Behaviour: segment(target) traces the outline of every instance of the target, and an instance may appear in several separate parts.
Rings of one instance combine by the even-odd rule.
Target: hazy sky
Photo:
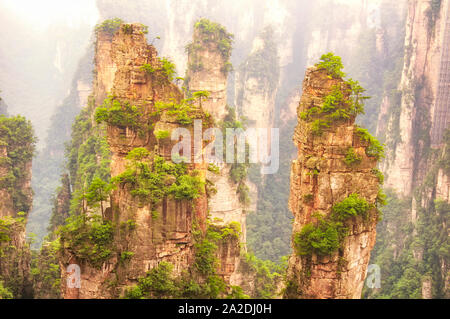
[[[94,0],[8,0],[0,0],[3,3],[13,11],[17,16],[41,31],[45,30],[48,26],[57,22],[64,22],[71,27],[81,24],[79,23],[86,24],[95,25],[98,18],[98,14],[95,2]]]

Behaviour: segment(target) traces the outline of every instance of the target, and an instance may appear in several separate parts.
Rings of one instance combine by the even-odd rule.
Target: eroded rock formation
[[[379,188],[379,181],[373,170],[376,166],[376,159],[365,154],[369,145],[358,135],[358,127],[354,124],[355,116],[351,116],[348,120],[335,121],[319,135],[313,132],[313,123],[306,121],[302,114],[315,107],[320,107],[328,95],[338,86],[343,92],[344,100],[349,99],[348,84],[339,78],[331,78],[326,70],[314,67],[307,69],[303,85],[303,92],[298,109],[298,122],[293,139],[298,148],[298,158],[292,163],[291,174],[291,189],[289,206],[294,215],[293,234],[294,254],[289,258],[288,279],[285,297],[291,298],[360,298],[371,250],[375,244],[377,216],[375,205]],[[324,232],[322,221],[332,220],[335,216],[333,210],[333,206],[345,200],[352,194],[357,194],[367,202],[370,208],[366,217],[356,216],[341,221],[347,230],[340,240],[339,247],[330,253],[318,253],[313,246],[330,240],[328,232],[334,232],[330,227]],[[303,242],[307,239],[313,241],[312,251],[297,251],[297,236],[308,227],[319,227],[318,238],[302,238]],[[354,152],[358,162],[350,165],[344,161],[350,149]]]
[[[231,53],[231,47],[232,35],[227,33],[223,26],[201,19],[194,27],[193,42],[188,45],[188,68],[186,78],[189,90],[193,93],[200,91],[209,91],[209,96],[200,102],[203,110],[211,114],[218,125],[227,119],[230,111],[227,105],[227,77],[231,67],[229,60]],[[215,191],[208,197],[208,207],[211,221],[214,225],[221,226],[228,225],[233,222],[238,222],[241,228],[241,235],[240,239],[241,243],[246,243],[246,221],[245,208],[238,191],[239,184],[231,180],[230,175],[231,165],[223,163],[216,163],[219,168],[218,172],[207,171],[206,178],[214,185]],[[219,247],[219,258],[221,262],[219,273],[229,282],[233,285],[240,285],[242,279],[237,272],[240,261],[240,253],[241,247],[235,242],[233,243],[225,243],[224,247]]]
[[[192,226],[195,219],[204,230],[206,219],[206,196],[205,192],[193,203],[164,198],[160,205],[154,206],[141,202],[133,196],[130,188],[122,184],[111,195],[111,203],[105,203],[103,215],[115,225],[133,224],[133,230],[126,232],[118,227],[114,234],[113,255],[98,268],[81,259],[68,247],[64,252],[61,260],[63,295],[70,298],[107,298],[122,293],[121,288],[133,284],[149,270],[155,267],[163,260],[174,264],[174,273],[178,275],[192,264],[194,258]],[[150,65],[156,69],[161,69],[162,65],[154,47],[147,44],[141,24],[125,24],[114,34],[99,31],[96,52],[96,79],[94,83],[93,101],[98,107],[108,95],[121,103],[128,103],[142,110],[140,122],[145,129],[145,123],[151,123],[153,129],[140,131],[126,127],[107,125],[106,136],[111,155],[110,169],[112,178],[124,172],[128,162],[125,157],[133,149],[142,147],[166,160],[170,160],[172,146],[176,143],[166,139],[158,140],[153,134],[160,129],[170,131],[180,126],[175,117],[164,113],[158,118],[151,120],[151,113],[155,111],[155,102],[180,102],[183,95],[175,85],[170,83],[167,78],[150,75],[141,66]],[[81,287],[74,291],[70,288],[66,289],[67,268],[72,262],[81,266]],[[206,169],[203,164],[191,164],[189,170],[198,169],[200,176],[204,179]],[[134,256],[125,264],[120,259],[122,251]],[[199,110],[190,116],[202,118],[203,113]],[[111,281],[118,282],[113,288],[106,284]]]
[[[30,271],[31,254],[27,240],[25,228],[27,216],[31,209],[33,193],[31,187],[31,165],[34,148],[34,139],[31,124],[19,116],[10,118],[0,117],[0,245],[0,282],[11,293],[14,298],[32,298]]]
[[[400,113],[398,117],[393,116],[389,119],[388,132],[386,143],[389,147],[386,160],[383,165],[383,170],[386,175],[386,186],[394,189],[403,197],[411,196],[414,189],[420,185],[424,178],[430,165],[425,155],[430,145],[436,147],[442,146],[442,137],[449,123],[448,104],[448,99],[443,98],[443,90],[448,88],[448,64],[449,29],[448,25],[450,17],[449,2],[445,0],[433,2],[422,0],[409,1],[406,29],[405,50],[405,57],[400,88],[402,93]]]

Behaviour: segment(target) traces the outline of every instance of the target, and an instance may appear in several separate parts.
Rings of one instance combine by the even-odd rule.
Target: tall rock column
[[[234,111],[227,109],[227,76],[232,67],[229,61],[231,54],[231,46],[233,35],[229,34],[223,26],[205,19],[201,19],[195,23],[194,28],[193,41],[187,46],[188,58],[188,66],[186,78],[189,91],[193,94],[199,91],[206,91],[210,94],[200,102],[203,110],[211,115],[217,126],[224,121],[233,121],[229,113]],[[240,242],[246,243],[246,217],[242,198],[239,193],[242,181],[238,182],[232,180],[231,175],[232,165],[228,163],[218,163],[218,171],[208,171],[206,177],[214,186],[215,191],[209,194],[208,205],[211,222],[216,226],[222,227],[234,222],[239,222],[241,229]],[[238,285],[241,279],[236,272],[238,268],[240,259],[240,249],[239,242],[229,241],[219,247],[219,258],[221,262],[219,272],[225,280],[233,285]]]
[[[27,216],[31,210],[33,193],[31,187],[31,175],[32,159],[35,147],[34,133],[30,122],[21,116],[9,117],[0,116],[0,283],[11,293],[14,298],[32,298],[30,271],[31,254],[26,238],[26,228]]]
[[[303,85],[303,91],[298,110],[298,123],[293,138],[298,150],[298,158],[293,161],[291,169],[291,189],[289,206],[294,216],[293,231],[293,240],[294,252],[289,261],[285,298],[360,298],[371,250],[375,244],[377,217],[376,205],[379,189],[379,180],[375,170],[378,154],[372,153],[371,137],[354,124],[356,113],[348,109],[352,100],[350,84],[339,77],[332,77],[327,70],[314,67],[307,69]],[[345,112],[348,116],[336,119],[340,112]],[[338,102],[330,104],[330,99],[333,95]]]
[[[395,111],[389,121],[386,142],[388,148],[386,160],[383,165],[383,171],[386,175],[386,186],[395,189],[399,195],[406,197],[411,196],[415,188],[420,186],[430,166],[428,155],[430,146],[435,147],[442,145],[442,138],[449,122],[448,107],[448,99],[443,98],[443,88],[448,87],[448,53],[448,47],[450,43],[448,30],[449,26],[449,1],[445,0],[439,1],[415,0],[409,2],[406,24],[405,53],[404,63],[400,87],[402,94],[400,111]]]
[[[205,230],[207,211],[205,185],[206,167],[191,160],[184,168],[171,163],[171,150],[177,142],[170,139],[172,131],[181,127],[189,131],[193,137],[193,119],[202,119],[206,126],[210,125],[201,110],[197,107],[184,105],[184,114],[176,113],[175,105],[182,103],[183,95],[176,85],[171,82],[173,68],[168,61],[158,57],[155,48],[147,43],[144,27],[140,24],[119,24],[115,30],[98,30],[96,53],[96,75],[91,103],[83,112],[92,126],[82,147],[92,142],[92,137],[99,139],[107,154],[93,154],[98,168],[107,171],[111,178],[117,180],[109,196],[97,203],[81,203],[80,214],[84,220],[75,234],[69,226],[63,229],[61,239],[63,247],[60,261],[62,280],[62,297],[67,298],[110,298],[120,296],[150,270],[165,262],[172,264],[174,276],[178,276],[192,266],[195,260],[194,237],[194,227],[199,226],[200,230]],[[82,237],[84,231],[87,235],[99,223],[88,219],[94,216],[99,217],[107,237],[101,245],[101,253],[86,254],[86,242],[84,248],[79,245],[82,240],[74,240],[73,235]],[[81,286],[75,287],[67,284],[67,278],[72,275],[67,271],[72,263],[79,266]],[[183,181],[193,193],[187,194],[176,187]],[[78,181],[89,173],[80,170],[72,177]],[[75,184],[75,190],[82,189],[89,181]],[[97,176],[101,176],[101,171],[96,171]],[[136,177],[130,179],[129,172]]]

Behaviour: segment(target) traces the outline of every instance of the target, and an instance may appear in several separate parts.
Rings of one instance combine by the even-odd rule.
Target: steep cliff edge
[[[132,285],[148,271],[163,261],[173,263],[176,276],[191,266],[194,259],[192,228],[195,222],[204,230],[206,222],[206,196],[204,188],[204,168],[195,164],[170,164],[173,143],[158,135],[158,132],[169,132],[181,126],[191,127],[192,118],[203,118],[201,110],[183,110],[183,120],[190,119],[180,124],[180,114],[168,112],[181,103],[182,94],[175,85],[170,83],[172,68],[168,61],[157,57],[156,50],[146,43],[144,26],[137,24],[122,24],[117,33],[106,30],[99,30],[97,39],[96,74],[92,104],[98,106],[95,110],[95,118],[99,124],[93,125],[99,135],[106,133],[106,144],[102,142],[107,151],[100,156],[100,161],[115,183],[109,196],[93,199],[80,196],[81,220],[76,218],[63,229],[61,239],[63,248],[61,260],[63,295],[70,298],[106,298],[123,294],[124,287]],[[101,256],[92,255],[93,251],[86,251],[77,234],[73,233],[75,226],[78,232],[100,231],[106,241],[95,242],[93,249]],[[65,287],[66,269],[72,262],[81,266],[81,288]],[[99,178],[96,171],[89,180],[77,181],[75,189],[83,193],[107,182]],[[79,171],[75,178],[87,173]],[[184,194],[178,187],[187,187]],[[85,183],[91,183],[87,190]],[[188,200],[195,200],[191,205]]]
[[[188,54],[188,67],[185,79],[189,90],[194,95],[203,92],[207,92],[205,97],[201,101],[201,106],[204,111],[211,114],[216,124],[221,126],[225,134],[225,127],[233,127],[236,122],[235,111],[227,105],[227,77],[232,68],[230,61],[233,35],[229,34],[223,26],[206,19],[201,19],[194,24],[193,41],[185,47]],[[207,181],[213,185],[214,191],[209,193],[208,206],[211,221],[215,226],[223,227],[231,223],[238,224],[241,232],[240,241],[245,251],[246,232],[245,196],[243,197],[245,190],[245,176],[236,178],[236,172],[240,169],[247,169],[246,164],[214,163],[215,169],[209,169],[206,174]],[[219,273],[229,282],[233,285],[240,285],[242,281],[241,275],[237,272],[240,261],[241,248],[238,242],[234,242],[232,246],[227,243],[225,247],[219,247],[221,264]]]
[[[36,142],[31,123],[21,116],[8,118],[0,115],[0,234],[0,283],[12,293],[11,297],[18,298],[32,298],[30,271],[30,262],[31,256],[25,232],[26,219],[31,207],[32,200],[31,179],[31,164]]]
[[[365,295],[371,298],[449,298],[449,262],[448,216],[450,209],[448,159],[448,144],[449,110],[448,87],[450,82],[448,65],[449,61],[450,12],[449,1],[443,0],[424,1],[416,0],[409,2],[406,23],[405,52],[403,69],[397,95],[398,104],[392,103],[388,107],[387,126],[380,124],[378,132],[386,128],[386,160],[381,167],[386,176],[385,186],[393,190],[388,192],[388,205],[385,210],[385,218],[378,227],[379,238],[373,252],[372,262],[380,266],[381,272],[381,289],[366,291]]]
[[[364,130],[354,124],[356,115],[362,112],[363,90],[356,82],[342,80],[340,59],[331,55],[322,56],[322,62],[307,70],[303,84],[303,92],[298,109],[298,123],[294,136],[294,141],[298,148],[298,158],[292,163],[291,174],[291,189],[289,205],[294,215],[293,240],[294,253],[289,260],[285,298],[360,298],[371,250],[375,243],[378,214],[377,203],[381,198],[379,191],[379,173],[376,169],[377,160],[382,156],[382,146]]]
[[[212,126],[214,117],[203,109],[203,96],[186,97],[174,83],[175,67],[167,58],[158,57],[155,48],[145,40],[146,27],[140,24],[124,24],[115,19],[106,21],[97,27],[94,89],[87,107],[83,109],[73,125],[72,140],[68,148],[68,175],[70,187],[62,186],[56,198],[52,225],[56,229],[52,236],[53,242],[45,244],[42,256],[53,251],[58,251],[62,298],[162,297],[213,298],[228,296],[244,296],[241,288],[233,284],[230,276],[236,269],[236,262],[240,256],[241,225],[237,222],[215,223],[208,216],[208,196],[212,194],[207,178],[208,162],[195,162],[195,120],[202,120],[201,131]],[[44,285],[49,292],[57,283],[58,277]],[[42,257],[38,264],[49,274],[54,266],[42,264]],[[172,151],[180,146],[181,152],[175,163]],[[181,132],[180,139],[171,140],[171,135]],[[62,183],[67,185],[67,174]],[[61,222],[69,214],[69,219]]]
[[[387,158],[383,165],[383,170],[386,175],[386,186],[394,189],[403,197],[411,196],[413,192],[423,181],[429,166],[427,155],[431,146],[439,146],[449,121],[448,111],[448,99],[443,98],[445,88],[448,84],[448,59],[449,31],[448,22],[450,18],[448,1],[434,1],[416,0],[409,3],[406,25],[405,56],[402,76],[400,86],[401,94],[401,106],[399,112],[394,112],[389,121],[386,143],[388,147]]]

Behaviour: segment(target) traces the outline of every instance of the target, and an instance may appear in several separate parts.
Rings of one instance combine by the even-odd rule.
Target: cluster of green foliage
[[[338,249],[345,233],[343,227],[342,223],[332,221],[319,218],[317,225],[310,223],[305,225],[299,233],[295,234],[294,239],[294,246],[298,255],[310,255],[315,254],[322,256],[330,255]]]
[[[198,21],[194,24],[194,29],[200,33],[201,38],[203,42],[216,42],[224,60],[224,61],[228,61],[231,54],[233,38],[234,36],[226,31],[225,27],[217,23],[211,21],[205,18],[203,18]]]
[[[448,144],[444,135],[444,147],[439,150],[432,151],[424,154],[428,159],[428,163],[435,163],[429,169],[427,174],[419,186],[415,188],[413,198],[409,197],[403,199],[399,198],[393,190],[387,190],[386,206],[382,211],[385,219],[377,226],[377,241],[371,256],[371,263],[379,264],[381,271],[381,289],[365,289],[362,294],[366,298],[422,298],[422,281],[431,281],[431,290],[432,298],[448,298],[448,290],[445,283],[447,274],[442,268],[442,263],[450,258],[450,245],[448,235],[448,227],[450,206],[446,201],[436,197],[437,173],[440,169],[444,169],[448,150]],[[416,219],[411,219],[412,204],[415,200]]]
[[[72,136],[71,143],[67,145],[66,149],[67,165],[70,181],[73,191],[70,202],[70,210],[71,214],[86,213],[87,207],[86,196],[88,192],[93,195],[94,186],[89,190],[94,179],[97,179],[96,184],[100,187],[98,179],[107,184],[110,182],[110,161],[111,155],[108,143],[105,136],[104,128],[92,125],[92,121],[90,115],[90,110],[86,108],[81,111],[80,115],[76,117],[75,121],[72,127]]]
[[[161,65],[155,68],[150,64],[145,64],[141,66],[141,70],[152,76],[155,75],[160,74],[166,79],[170,82],[173,81],[174,78],[176,74],[176,66],[170,59],[163,57],[159,59],[159,64]]]
[[[382,158],[384,158],[384,148],[382,144],[365,129],[361,128],[357,128],[357,133],[359,136],[361,141],[366,142],[368,145],[366,149],[366,155],[371,157],[375,157],[378,160]]]
[[[0,218],[0,257],[3,257],[4,253],[4,247],[7,251],[7,249],[14,248],[14,246],[9,246],[9,244],[13,235],[14,234],[24,230],[26,222],[25,219],[26,214],[24,212],[20,212],[16,215],[19,216],[15,218],[8,216]]]
[[[133,106],[128,102],[121,103],[121,102],[112,96],[110,96],[104,100],[102,106],[96,108],[95,115],[95,119],[97,123],[105,122],[109,125],[114,126],[125,128],[126,127],[136,130],[140,127],[140,118],[142,117],[142,113],[137,106]]]
[[[358,155],[355,151],[353,147],[350,147],[347,151],[344,162],[349,166],[357,165],[361,162],[362,158],[362,157]]]
[[[332,219],[334,220],[343,222],[349,218],[358,216],[362,216],[366,220],[369,216],[369,210],[373,207],[363,198],[361,198],[357,193],[353,193],[346,198],[340,202],[335,204],[332,208]]]
[[[188,125],[192,123],[193,119],[190,114],[191,114],[193,108],[192,99],[183,99],[178,103],[174,101],[172,102],[167,102],[157,101],[155,104],[156,111],[154,112],[153,116],[160,115],[165,110],[167,115],[175,116],[178,123],[184,125]]]
[[[233,38],[234,36],[226,31],[225,27],[219,24],[203,18],[194,23],[194,34],[197,33],[198,37],[194,38],[194,41],[186,46],[186,51],[190,56],[190,60],[189,69],[193,71],[201,71],[203,68],[203,64],[198,54],[207,44],[212,43],[217,44],[217,47],[224,61],[224,65],[221,71],[226,75],[233,70],[232,64],[229,61],[231,55]]]
[[[139,279],[137,285],[128,289],[125,293],[124,298],[134,299],[153,298],[217,298],[221,297],[234,298],[249,298],[243,293],[241,288],[236,286],[231,287],[231,293],[227,294],[227,286],[221,277],[217,275],[217,270],[219,263],[216,254],[219,242],[229,241],[233,237],[237,242],[240,235],[241,227],[238,223],[231,223],[224,227],[209,225],[205,236],[198,229],[194,228],[195,245],[196,253],[195,261],[192,269],[184,271],[178,278],[173,275],[173,265],[166,262],[162,262],[156,267],[150,270],[145,277]],[[199,276],[204,278],[204,281],[198,281]]]
[[[59,239],[49,242],[44,242],[39,253],[33,251],[31,270],[32,281],[36,287],[39,285],[39,289],[35,289],[35,298],[41,299],[42,298],[59,298],[60,296],[61,272],[58,260],[58,258],[61,247]]]
[[[215,254],[218,248],[218,243],[232,239],[238,241],[241,233],[241,225],[237,222],[231,222],[229,225],[222,227],[210,224],[208,226],[206,234],[204,238],[197,239],[197,243],[195,244],[196,252],[196,257],[194,266],[199,273],[206,276],[213,275],[215,274],[218,266],[218,260]]]
[[[154,156],[153,160],[149,151],[144,148],[136,148],[128,153],[126,158],[129,162],[125,171],[121,174],[113,178],[112,183],[114,184],[129,185],[132,195],[138,198],[143,202],[148,202],[155,206],[166,196],[172,196],[177,200],[191,200],[196,198],[202,194],[204,190],[204,183],[194,170],[190,175],[184,162],[177,164],[165,161],[161,156]],[[173,178],[173,182],[169,186],[167,181]]]
[[[95,28],[95,30],[98,34],[99,31],[108,33],[111,35],[112,35],[118,30],[120,26],[123,22],[124,21],[119,18],[115,17],[115,18],[104,20],[101,24],[97,24]]]
[[[17,239],[25,232],[26,226],[26,214],[23,212],[18,212],[17,217],[5,216],[0,218],[0,264],[2,272],[0,275],[0,283],[3,283],[0,287],[0,299],[4,293],[4,298],[10,298],[10,293],[12,298],[31,298],[30,292],[26,291],[25,286],[29,283],[28,276],[18,265],[22,264],[29,254],[29,243],[28,241],[22,245],[17,243]]]
[[[209,163],[208,166],[208,171],[209,171],[215,174],[219,174],[220,172],[220,168],[214,164],[213,163]]]
[[[372,172],[378,179],[380,185],[382,185],[384,182],[384,177],[383,173],[379,170],[377,169],[373,169]]]
[[[329,128],[331,124],[337,121],[350,119],[351,117],[355,117],[359,114],[364,113],[364,103],[369,97],[362,94],[366,91],[358,82],[351,79],[347,79],[343,83],[333,86],[331,93],[324,97],[323,102],[319,107],[314,106],[305,111],[300,113],[300,118],[311,123],[311,130],[314,135],[321,135],[324,129]],[[346,75],[341,71],[343,67],[340,57],[336,56],[332,53],[328,53],[321,57],[322,62],[318,63],[317,67],[327,70],[330,77],[341,78]]]
[[[160,60],[162,64],[162,70],[163,74],[167,77],[169,81],[172,81],[176,73],[176,68],[175,64],[168,59],[163,57]]]
[[[7,156],[0,158],[0,167],[6,168],[7,173],[0,178],[0,189],[6,189],[12,197],[15,210],[20,211],[29,212],[31,205],[30,199],[25,193],[21,183],[24,183],[28,177],[28,166],[31,162],[35,151],[36,138],[30,121],[19,115],[14,117],[6,117],[0,114],[0,146],[6,147]]]
[[[151,299],[156,298],[160,299],[173,298],[217,298],[225,291],[226,285],[220,277],[216,276],[212,276],[208,277],[205,283],[201,284],[191,278],[187,272],[184,272],[182,276],[176,278],[173,274],[173,265],[167,262],[161,262],[158,266],[150,270],[145,277],[139,278],[137,285],[126,290],[123,298],[130,299]],[[238,289],[234,289],[231,297],[235,297]],[[242,298],[242,293],[237,296]]]
[[[159,140],[161,140],[169,138],[170,134],[171,133],[167,130],[158,130],[154,132],[155,137]]]
[[[331,52],[321,55],[320,62],[314,65],[319,69],[323,69],[327,70],[331,77],[336,78],[340,78],[345,77],[345,73],[342,70],[344,67],[342,63],[341,57],[337,56],[336,56]]]
[[[13,295],[11,291],[7,288],[4,287],[2,281],[0,281],[0,299],[13,299]]]
[[[112,246],[114,235],[114,227],[110,221],[103,221],[101,217],[97,215],[89,216],[89,217],[84,214],[74,215],[66,219],[66,224],[57,231],[60,237],[61,249],[69,249],[75,256],[81,260],[85,260],[95,267],[100,268],[105,261],[113,256]]]
[[[366,200],[355,193],[353,193],[343,200],[333,205],[331,214],[325,218],[319,214],[315,215],[317,222],[306,224],[299,232],[294,235],[294,247],[298,255],[307,256],[314,254],[320,256],[325,256],[330,255],[339,249],[347,232],[345,222],[353,217],[360,216],[367,220],[370,211],[374,206],[369,204]]]
[[[448,236],[448,229],[450,206],[447,202],[436,197],[437,173],[442,164],[441,160],[445,158],[447,150],[445,145],[442,150],[429,153],[430,157],[429,161],[435,163],[431,168],[419,187],[414,190],[414,198],[399,199],[393,190],[387,190],[386,207],[382,210],[384,218],[377,228],[377,241],[371,256],[371,262],[380,266],[381,272],[381,288],[372,290],[366,289],[362,292],[364,298],[381,298],[385,299],[410,298],[414,299],[422,298],[422,282],[426,280],[431,281],[432,285],[431,293],[433,298],[448,298],[448,290],[445,283],[447,273],[442,270],[442,263],[450,258],[450,242]],[[412,201],[416,201],[416,220],[411,220]]]
[[[287,257],[283,258],[282,262],[278,264],[269,260],[261,260],[251,253],[246,253],[242,260],[244,268],[244,271],[249,271],[254,277],[254,283],[255,285],[253,298],[262,299],[272,299],[277,297],[277,286],[282,279],[287,267]]]

